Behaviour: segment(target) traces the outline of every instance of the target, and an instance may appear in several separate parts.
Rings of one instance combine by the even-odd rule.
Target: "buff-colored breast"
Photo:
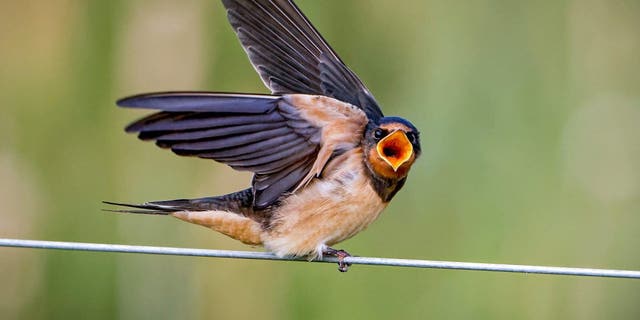
[[[375,220],[386,206],[372,187],[365,172],[362,151],[359,147],[343,154],[329,162],[321,179],[316,179],[305,188],[288,197],[273,218],[272,228],[263,232],[262,241],[266,248],[280,256],[290,255],[303,256],[321,256],[323,247],[338,243],[351,237],[364,229]]]

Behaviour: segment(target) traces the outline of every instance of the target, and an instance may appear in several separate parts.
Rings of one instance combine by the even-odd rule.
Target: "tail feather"
[[[159,205],[153,202],[150,202],[142,204],[134,204],[120,203],[108,201],[103,201],[104,204],[130,208],[141,209],[143,210],[117,209],[103,209],[104,211],[122,213],[144,214],[163,215],[168,215],[172,213],[178,211],[182,211],[179,208],[162,205]]]
[[[209,197],[193,199],[183,199],[156,201],[146,202],[142,204],[133,204],[105,201],[102,202],[105,204],[133,209],[105,209],[105,211],[124,213],[144,214],[165,215],[170,215],[171,213],[183,211],[197,211],[220,210],[235,212],[245,215],[253,215],[253,210],[251,207],[253,197],[251,189],[247,189],[238,192],[216,197]]]

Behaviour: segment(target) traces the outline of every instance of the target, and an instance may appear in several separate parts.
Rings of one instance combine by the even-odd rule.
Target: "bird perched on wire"
[[[147,202],[139,205],[106,202],[131,208],[121,212],[169,215],[182,220],[207,227],[250,245],[260,245],[279,256],[305,256],[313,259],[324,255],[337,256],[340,271],[347,271],[349,265],[343,260],[349,253],[329,247],[357,234],[375,220],[406,181],[408,172],[421,151],[418,130],[407,120],[397,117],[384,117],[378,103],[361,81],[341,60],[293,2],[289,0],[222,0],[229,20],[250,60],[266,86],[271,90],[271,95],[204,92],[173,92],[142,94],[120,99],[117,103],[121,107],[154,109],[160,111],[132,123],[126,128],[126,132],[137,132],[141,140],[154,140],[159,147],[171,149],[175,154],[211,159],[228,165],[235,169],[254,172],[250,188],[226,195],[202,198]]]

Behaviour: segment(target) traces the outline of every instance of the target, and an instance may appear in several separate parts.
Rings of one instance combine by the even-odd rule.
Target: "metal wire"
[[[501,264],[476,263],[401,259],[366,257],[347,257],[344,261],[353,264],[405,267],[485,271],[542,274],[565,275],[599,277],[626,278],[640,279],[640,271],[561,267]],[[270,253],[260,252],[200,249],[168,247],[142,246],[69,242],[45,241],[17,239],[0,239],[0,247],[11,247],[66,250],[149,254],[225,258],[269,260],[294,261],[308,261],[302,258],[296,258],[278,257]],[[333,257],[326,257],[312,262],[336,263],[337,259]]]

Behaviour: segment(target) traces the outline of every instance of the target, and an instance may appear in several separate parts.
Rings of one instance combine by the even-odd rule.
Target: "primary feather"
[[[157,109],[162,111],[134,122],[127,127],[128,132],[138,132],[141,139],[148,140],[155,140],[158,146],[170,149],[178,155],[199,157],[219,161],[236,169],[255,173],[256,177],[253,182],[254,204],[256,208],[261,209],[273,204],[283,193],[293,190],[306,176],[311,169],[320,146],[321,129],[302,118],[298,110],[279,96],[205,93],[190,93],[158,93],[134,96],[120,100],[118,104],[124,107]]]
[[[288,0],[222,0],[228,12],[228,18],[251,62],[266,86],[275,94],[303,94],[328,96],[352,104],[364,110],[370,120],[377,122],[383,115],[374,97],[362,82],[343,62],[294,3]]]

